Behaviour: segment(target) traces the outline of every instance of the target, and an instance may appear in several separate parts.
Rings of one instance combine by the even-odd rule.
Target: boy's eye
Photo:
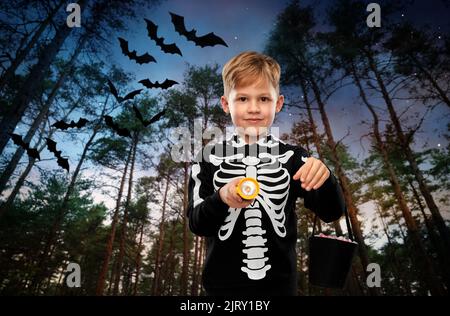
[[[263,102],[267,102],[271,100],[267,97],[261,97],[261,101]]]
[[[248,99],[245,97],[239,97],[239,101],[244,102]]]

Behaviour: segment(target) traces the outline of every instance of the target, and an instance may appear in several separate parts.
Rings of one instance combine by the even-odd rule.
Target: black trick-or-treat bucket
[[[357,244],[354,240],[348,216],[347,210],[345,207],[345,213],[347,226],[350,239],[346,239],[342,237],[334,237],[321,234],[315,236],[315,230],[317,215],[314,221],[313,232],[309,239],[309,280],[310,284],[321,287],[342,289],[345,285],[346,280],[350,271]]]

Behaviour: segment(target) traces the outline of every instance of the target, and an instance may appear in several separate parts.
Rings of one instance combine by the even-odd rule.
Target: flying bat
[[[171,80],[167,79],[166,78],[164,82],[160,83],[157,81],[153,83],[148,79],[144,79],[139,81],[139,83],[140,83],[146,87],[151,89],[152,88],[156,88],[167,89],[176,84],[178,84],[178,82]]]
[[[184,17],[173,13],[169,12],[171,16],[171,20],[175,28],[175,31],[181,35],[186,37],[188,41],[193,41],[197,46],[201,46],[202,48],[206,46],[210,46],[221,45],[228,47],[224,40],[216,35],[212,32],[207,34],[203,36],[197,36],[196,34],[197,30],[193,29],[191,31],[187,31],[185,25]]]
[[[121,49],[123,54],[128,57],[130,58],[128,59],[134,60],[139,64],[143,64],[152,62],[156,62],[155,58],[147,53],[146,53],[142,55],[138,56],[136,50],[134,50],[130,52],[128,45],[128,41],[120,37],[118,37],[120,44]]]
[[[111,127],[119,136],[130,137],[131,137],[131,134],[129,130],[128,129],[119,127],[118,124],[114,123],[113,119],[111,116],[105,115],[104,118],[107,126]]]
[[[29,147],[29,143],[25,143],[22,138],[22,136],[17,134],[9,133],[10,136],[14,143],[15,144],[19,146],[25,150],[30,158],[41,160],[40,159],[39,151],[35,148],[31,148]]]
[[[110,80],[108,78],[108,83],[109,89],[111,93],[116,99],[119,103],[123,102],[124,101],[132,99],[142,91],[142,89],[135,90],[129,93],[123,97],[119,96],[116,88]]]
[[[55,122],[52,126],[58,129],[65,130],[69,128],[80,128],[85,126],[89,121],[83,118],[81,118],[76,122],[75,123],[72,119],[70,123],[66,123],[66,122],[62,120]]]
[[[135,113],[136,118],[146,127],[157,121],[161,119],[162,117],[166,112],[166,110],[165,109],[160,112],[152,117],[150,120],[144,120],[143,116],[135,105],[133,105],[133,109]]]
[[[50,152],[52,152],[57,159],[57,164],[64,169],[66,169],[69,173],[69,164],[68,159],[62,157],[61,155],[61,151],[58,151],[56,148],[57,143],[49,138],[46,138],[47,148]]]
[[[164,37],[159,37],[157,36],[157,32],[158,26],[151,21],[147,19],[143,19],[146,21],[148,34],[149,37],[156,42],[156,43],[161,49],[164,53],[177,54],[181,55],[182,57],[182,54],[180,50],[176,45],[175,43],[169,44],[164,44]]]

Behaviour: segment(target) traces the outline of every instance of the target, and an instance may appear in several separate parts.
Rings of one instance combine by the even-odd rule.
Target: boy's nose
[[[249,102],[249,107],[248,105],[247,111],[250,113],[258,112],[260,111],[259,107],[258,102],[254,101],[250,101],[252,102]]]

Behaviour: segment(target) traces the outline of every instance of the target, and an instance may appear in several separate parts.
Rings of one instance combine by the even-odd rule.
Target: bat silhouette
[[[119,127],[118,124],[117,124],[113,122],[113,118],[111,116],[105,115],[104,118],[107,126],[111,127],[119,136],[130,137],[131,137],[131,134],[129,130],[128,129]]]
[[[142,91],[142,89],[135,90],[129,93],[123,97],[119,96],[116,88],[110,80],[108,78],[108,83],[109,89],[111,93],[116,99],[119,103],[123,102],[124,101],[132,99]]]
[[[62,157],[61,155],[61,151],[58,151],[56,148],[57,143],[49,138],[46,138],[47,148],[50,152],[52,152],[57,159],[57,164],[64,169],[66,169],[69,173],[69,168],[70,170],[68,159]]]
[[[157,32],[158,26],[151,21],[147,19],[143,19],[146,21],[148,34],[149,37],[156,42],[156,43],[161,49],[164,53],[177,54],[178,54],[182,57],[182,54],[180,50],[176,45],[175,43],[171,44],[164,44],[164,37],[160,37],[160,39],[157,35]]]
[[[141,84],[148,88],[156,88],[167,89],[176,84],[178,84],[178,82],[171,80],[167,79],[166,78],[164,82],[160,83],[157,81],[153,83],[148,79],[144,79],[139,81]]]
[[[40,160],[40,156],[38,150],[35,148],[31,148],[29,147],[29,143],[25,143],[22,138],[22,136],[17,134],[9,133],[10,136],[14,143],[15,144],[19,146],[25,150],[30,158],[36,159]]]
[[[210,46],[221,45],[228,47],[224,40],[216,35],[212,32],[207,34],[203,36],[197,36],[196,34],[197,30],[193,29],[191,31],[187,31],[185,24],[184,17],[173,13],[169,12],[171,16],[171,20],[175,28],[175,31],[181,35],[186,37],[188,41],[194,42],[197,46],[201,46],[202,48],[206,46]]]
[[[128,59],[134,60],[139,64],[149,63],[152,62],[156,62],[155,58],[147,53],[146,53],[142,55],[138,56],[136,50],[134,50],[130,52],[128,45],[128,41],[120,37],[118,37],[120,44],[121,49],[123,54],[128,57],[130,58]]]
[[[133,105],[133,109],[135,113],[136,118],[146,127],[155,122],[161,119],[162,117],[166,112],[166,110],[165,109],[160,112],[152,117],[150,120],[144,120],[143,116],[135,105]]]
[[[62,120],[55,122],[52,126],[58,129],[65,130],[69,128],[80,128],[85,126],[89,121],[83,118],[81,118],[76,122],[75,123],[72,119],[70,123],[66,123],[66,122]]]

